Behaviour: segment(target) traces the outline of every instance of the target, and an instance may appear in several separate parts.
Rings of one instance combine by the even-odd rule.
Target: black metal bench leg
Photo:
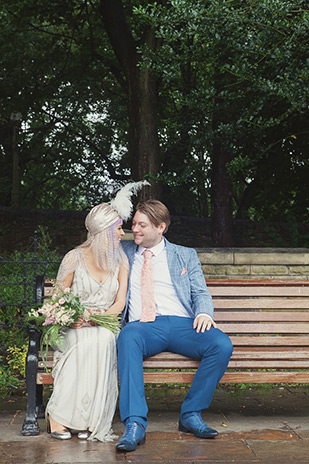
[[[37,420],[36,411],[36,377],[38,362],[38,351],[39,335],[35,329],[30,329],[30,333],[29,346],[27,355],[26,366],[26,373],[27,395],[27,405],[26,416],[22,427],[21,434],[31,436],[38,435],[40,431]]]
[[[43,402],[43,385],[36,385],[36,415],[38,419],[42,419],[45,418],[45,408]]]

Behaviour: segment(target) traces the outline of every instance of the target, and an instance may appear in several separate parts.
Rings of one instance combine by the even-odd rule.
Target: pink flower
[[[45,326],[47,325],[51,325],[53,324],[55,320],[53,316],[50,317],[44,321],[45,322],[41,325]]]
[[[64,304],[66,300],[64,298],[60,298],[59,300],[59,304],[62,305]]]
[[[68,287],[64,289],[64,293],[70,293],[70,287]]]

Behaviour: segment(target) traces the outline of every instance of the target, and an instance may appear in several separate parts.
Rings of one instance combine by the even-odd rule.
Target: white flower
[[[33,309],[31,309],[28,313],[29,316],[32,316],[37,318],[38,316],[39,318],[39,314],[37,310]]]
[[[90,312],[87,310],[85,310],[82,316],[82,317],[85,321],[89,321],[91,313],[90,315]]]

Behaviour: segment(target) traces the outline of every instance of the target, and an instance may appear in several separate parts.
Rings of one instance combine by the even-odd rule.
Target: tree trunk
[[[140,58],[137,46],[128,25],[121,0],[101,0],[100,9],[103,22],[114,52],[124,72],[126,78],[128,91],[128,118],[129,122],[128,133],[128,148],[131,161],[132,176],[135,181],[143,179],[148,175],[156,177],[160,169],[160,155],[157,125],[157,111],[158,93],[157,76],[149,70],[138,66]],[[143,189],[142,194],[143,200],[152,197],[160,198],[162,188],[158,182],[152,182],[152,187]],[[143,39],[152,50],[158,45],[153,30],[149,29],[145,33]]]
[[[229,123],[233,117],[233,113],[229,103],[221,93],[224,88],[224,78],[219,69],[216,69],[214,75],[214,85],[216,92],[214,100],[212,124],[213,134],[212,170],[211,191],[212,215],[212,227],[213,245],[217,247],[233,247],[233,187],[232,180],[227,169],[227,164],[232,160],[233,156],[229,148],[229,143],[223,139],[228,136],[220,131],[220,125]]]
[[[230,153],[219,144],[215,143],[213,147],[212,168],[212,208],[213,212],[212,217],[212,225],[213,245],[217,247],[229,247],[233,246],[233,215],[232,182],[227,170],[227,163],[231,161],[232,158]]]

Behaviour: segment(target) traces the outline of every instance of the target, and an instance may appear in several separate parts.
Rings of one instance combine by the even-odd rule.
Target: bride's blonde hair
[[[113,224],[91,236],[77,248],[89,247],[89,248],[93,254],[96,266],[100,269],[114,272],[121,263],[127,267],[127,258],[118,240],[116,231],[118,226],[122,224],[122,220],[119,216]]]

